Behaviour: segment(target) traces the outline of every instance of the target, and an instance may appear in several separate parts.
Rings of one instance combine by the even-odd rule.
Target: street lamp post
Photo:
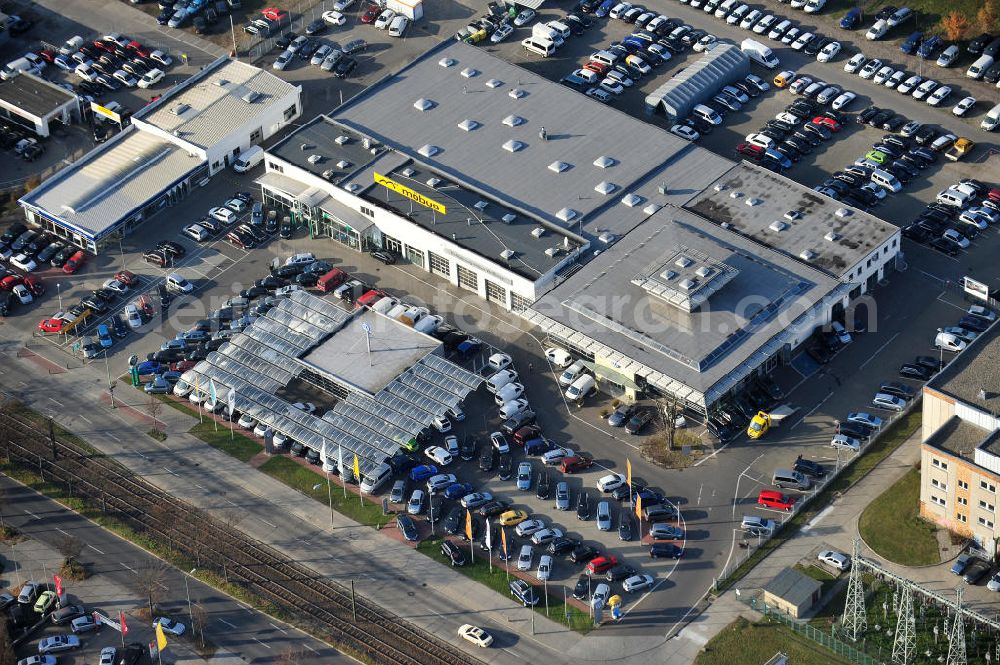
[[[106,348],[104,351],[104,355],[106,367],[108,385],[108,389],[112,408],[116,408],[113,391],[114,385],[111,380],[110,369],[108,354],[108,350]]]
[[[191,571],[184,575],[185,586],[185,590],[189,612],[189,616],[191,624],[192,629],[192,633],[194,633],[195,629],[192,607],[189,591],[188,582],[188,576],[192,575],[196,572],[197,568],[193,568]]]
[[[58,300],[59,302],[59,310],[63,312],[63,305],[61,297],[61,282],[57,282],[56,284]]]

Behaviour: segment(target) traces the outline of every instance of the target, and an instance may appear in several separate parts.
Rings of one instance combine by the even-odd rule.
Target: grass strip
[[[819,644],[797,633],[785,625],[769,621],[751,622],[741,616],[710,640],[694,660],[695,665],[730,665],[746,663],[765,663],[779,652],[788,656],[788,662],[797,665],[848,665],[851,661],[836,655]]]
[[[869,504],[862,513],[859,522],[859,532],[867,544],[879,555],[895,563],[909,566],[932,565],[940,562],[940,551],[935,533],[936,528],[919,517],[920,471],[913,469]]]

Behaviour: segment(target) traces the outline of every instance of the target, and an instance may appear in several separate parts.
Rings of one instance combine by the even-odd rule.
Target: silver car
[[[556,490],[556,494],[555,505],[557,510],[565,511],[570,509],[571,493],[567,482],[558,482]]]
[[[398,504],[403,502],[406,488],[406,481],[401,479],[395,482],[390,492],[389,499],[390,503]]]
[[[600,501],[597,506],[597,514],[596,518],[598,529],[602,531],[610,531],[612,527],[612,519],[609,501]]]

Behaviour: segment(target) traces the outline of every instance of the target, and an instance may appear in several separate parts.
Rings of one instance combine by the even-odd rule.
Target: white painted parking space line
[[[307,649],[318,655],[319,655],[319,652],[308,644],[303,643],[305,644],[302,645]]]
[[[104,552],[90,544],[87,544],[87,548],[88,547],[96,552],[100,555],[104,556],[106,552]]]
[[[57,527],[56,530],[61,533],[69,537],[71,537],[71,534],[62,529]]]
[[[177,473],[166,467],[161,467],[170,474],[176,477],[179,477]]]
[[[108,431],[107,436],[112,439],[119,443],[123,443],[121,442],[123,441],[114,434]]]
[[[863,362],[859,366],[858,370],[863,370],[865,366],[881,353],[882,351],[898,337],[901,331],[896,333],[891,337],[873,353]]]
[[[276,630],[281,632],[285,634],[287,634],[286,630],[273,623],[269,622],[272,627]]]
[[[262,518],[258,517],[257,519],[261,522],[271,527],[272,528],[276,528],[278,527],[274,524]]]
[[[739,486],[743,477],[748,475],[748,472],[755,463],[764,456],[765,452],[762,452],[741,472],[737,479],[732,502],[732,515],[734,519],[738,500],[740,498],[739,493]]]
[[[57,400],[53,398],[49,397],[47,397],[47,399],[55,404],[60,408],[63,408],[63,404]]]
[[[789,428],[789,430],[793,430],[801,424],[810,416],[820,408],[825,402],[829,400],[834,393],[830,392],[818,403],[808,412],[803,415],[802,418]]]
[[[136,570],[131,567],[127,564],[123,563],[120,564],[126,569],[136,574],[138,574]]]

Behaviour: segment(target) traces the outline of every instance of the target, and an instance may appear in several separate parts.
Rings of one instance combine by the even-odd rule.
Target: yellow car
[[[50,590],[45,590],[38,598],[34,606],[35,613],[40,614],[45,614],[52,606],[56,598],[56,593]]]
[[[958,161],[964,158],[974,148],[975,144],[972,140],[963,137],[957,139],[954,144],[946,153],[946,157],[952,161]]]
[[[759,411],[752,419],[746,431],[749,438],[752,439],[758,439],[766,433],[770,425],[770,416],[765,412]]]
[[[500,516],[500,524],[503,526],[514,526],[528,519],[528,513],[522,510],[512,510],[504,512]]]
[[[775,76],[773,80],[774,85],[778,88],[786,88],[796,77],[796,72],[792,71],[783,71]]]

